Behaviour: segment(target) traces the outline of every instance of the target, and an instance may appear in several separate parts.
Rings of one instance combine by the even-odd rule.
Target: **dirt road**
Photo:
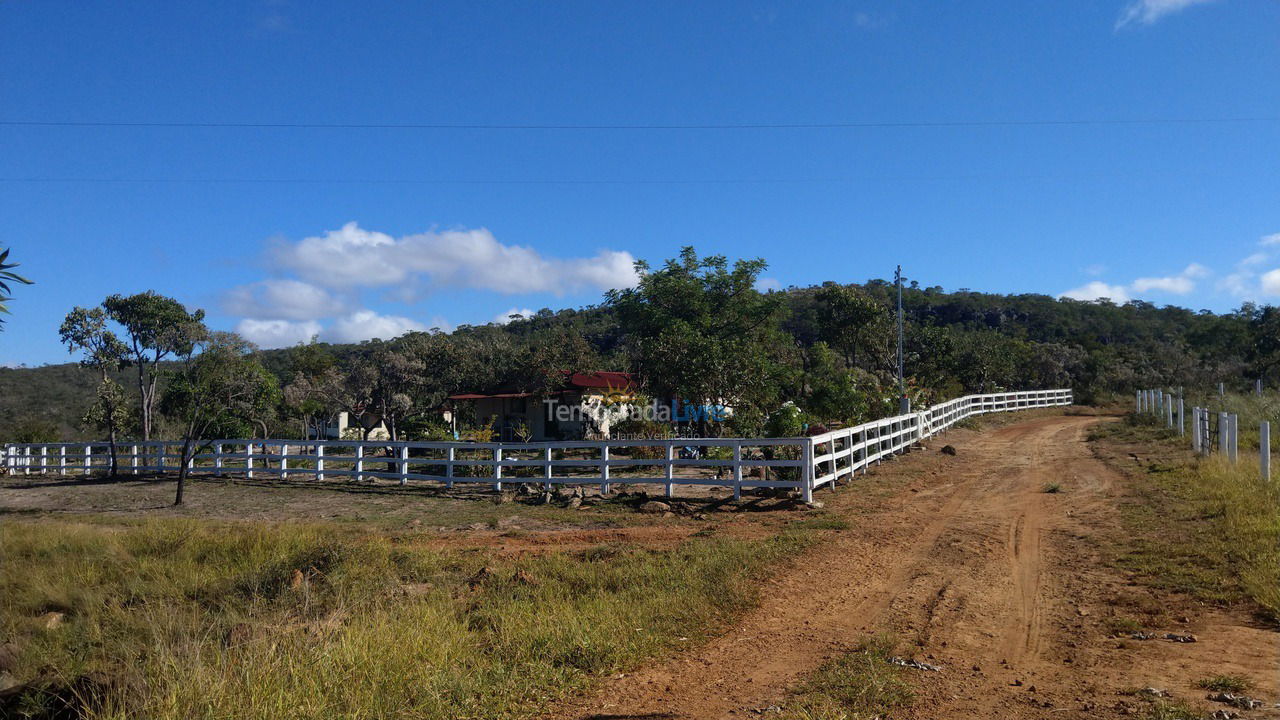
[[[1084,438],[1095,417],[1051,415],[980,433],[958,431],[832,494],[819,495],[852,524],[764,587],[761,606],[711,644],[636,673],[609,680],[598,692],[550,713],[560,718],[745,718],[784,701],[795,684],[827,659],[850,650],[871,633],[893,632],[913,657],[943,667],[941,672],[911,671],[918,698],[909,715],[924,718],[1015,717],[1095,717],[1133,712],[1137,702],[1118,691],[1155,685],[1184,698],[1203,698],[1194,681],[1214,674],[1233,671],[1256,678],[1255,696],[1280,699],[1275,669],[1280,663],[1275,633],[1220,612],[1150,595],[1100,560],[1100,547],[1119,532],[1117,472],[1094,456]],[[1197,644],[1115,639],[1104,629],[1108,617],[1134,605],[1155,604],[1174,632],[1197,634]],[[888,499],[869,505],[859,489],[896,479],[907,481]],[[935,449],[944,442],[955,444],[957,456],[942,455]],[[1280,717],[1272,708],[1248,717]],[[1061,493],[1044,492],[1050,484],[1060,484]]]

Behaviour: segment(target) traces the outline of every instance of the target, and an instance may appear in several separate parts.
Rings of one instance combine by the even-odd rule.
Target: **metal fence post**
[[[1270,425],[1269,421],[1262,421],[1260,425],[1260,468],[1261,476],[1264,482],[1270,482]]]
[[[254,453],[252,440],[245,444],[246,479],[252,479],[254,476],[253,472],[254,462],[253,455]]]
[[[409,448],[406,444],[399,449],[399,459],[398,468],[400,477],[399,479],[402,486],[407,484]]]
[[[215,477],[222,477],[223,460],[222,456],[223,452],[223,444],[219,442],[214,445],[214,471]]]
[[[1185,436],[1185,407],[1183,398],[1179,396],[1177,403],[1178,432],[1180,436]]]
[[[456,448],[450,445],[447,449],[446,460],[447,460],[446,471],[446,489],[452,489],[454,483],[453,479],[455,472],[454,464],[456,457]]]
[[[364,447],[362,444],[356,446],[356,452],[355,473],[354,480],[359,481],[363,479],[364,465],[363,459],[364,455]]]
[[[316,480],[321,482],[325,480],[325,465],[324,454],[325,446],[322,441],[316,441],[315,447],[316,467]]]
[[[279,475],[280,479],[285,480],[288,478],[288,465],[289,445],[282,443],[280,446],[280,450]]]
[[[1225,455],[1229,455],[1228,447],[1230,432],[1228,414],[1225,412],[1218,412],[1218,425],[1217,425],[1219,445],[1219,451]]]
[[[87,476],[91,474],[91,465],[92,461],[91,452],[91,444],[86,444],[84,448],[84,465],[83,474]]]

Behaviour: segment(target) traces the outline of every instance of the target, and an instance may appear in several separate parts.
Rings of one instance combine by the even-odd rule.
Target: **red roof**
[[[634,374],[625,372],[603,371],[584,373],[571,373],[565,371],[568,386],[575,388],[604,388],[629,391],[637,388],[639,383]]]
[[[625,372],[605,371],[574,373],[563,371],[566,377],[566,388],[572,390],[597,389],[608,389],[629,392],[638,389],[640,383],[634,374]],[[449,400],[476,400],[490,398],[523,398],[532,397],[534,393],[524,392],[477,393],[470,392],[450,395]]]

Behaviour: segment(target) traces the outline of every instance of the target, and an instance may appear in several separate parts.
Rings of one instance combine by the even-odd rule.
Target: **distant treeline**
[[[754,289],[765,262],[700,257],[690,249],[656,269],[643,264],[638,288],[609,292],[598,307],[547,311],[503,325],[463,326],[451,333],[413,333],[394,340],[347,345],[316,343],[255,354],[275,381],[270,402],[226,431],[297,437],[320,418],[342,410],[382,417],[399,438],[432,437],[441,431],[438,409],[450,393],[499,389],[555,393],[564,371],[621,370],[639,373],[646,392],[654,396],[729,401],[735,408],[734,422],[718,432],[792,434],[797,422],[824,424],[852,422],[893,413],[896,406],[896,290],[890,281],[825,285],[761,293]],[[1280,312],[1248,304],[1227,315],[1133,301],[1120,305],[1052,298],[1044,295],[1004,295],[928,287],[909,281],[904,292],[907,393],[919,404],[972,392],[1071,386],[1079,402],[1101,402],[1139,387],[1165,385],[1249,387],[1255,378],[1273,379],[1280,361]],[[102,434],[86,417],[102,377],[72,363],[25,369],[0,369],[0,437],[5,440],[82,439]],[[164,417],[156,418],[155,436],[173,434]],[[121,387],[131,388],[132,369],[116,373]]]

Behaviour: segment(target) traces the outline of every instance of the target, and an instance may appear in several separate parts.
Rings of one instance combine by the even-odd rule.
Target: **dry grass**
[[[1143,459],[1135,489],[1139,499],[1122,506],[1126,522],[1134,539],[1118,557],[1120,566],[1140,573],[1157,586],[1183,592],[1212,602],[1229,603],[1249,599],[1257,603],[1272,620],[1280,619],[1280,481],[1264,482],[1259,474],[1257,454],[1241,454],[1239,463],[1233,465],[1220,455],[1197,459],[1184,449],[1185,441],[1145,422],[1111,423],[1097,429],[1093,439],[1150,446],[1155,457]]]
[[[480,552],[430,550],[342,525],[256,524],[180,519],[108,524],[8,521],[0,531],[0,637],[19,647],[18,679],[32,688],[0,709],[0,715],[52,717],[70,708],[92,718],[384,718],[499,718],[524,716],[602,674],[628,668],[670,648],[698,641],[754,602],[753,578],[801,548],[815,530],[790,530],[760,542],[699,537],[674,550],[652,551],[626,546],[601,546],[590,551],[501,559]],[[41,617],[50,612],[66,614],[62,626],[48,629]]]

